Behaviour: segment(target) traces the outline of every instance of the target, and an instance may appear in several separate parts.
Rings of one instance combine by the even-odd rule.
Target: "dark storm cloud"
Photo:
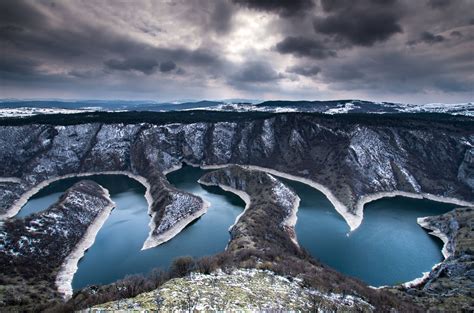
[[[49,73],[41,69],[42,64],[36,60],[28,58],[10,56],[8,59],[0,58],[0,92],[5,85],[16,84],[24,85],[22,84],[34,85],[38,84],[45,85],[62,83],[67,82],[69,78],[57,73]]]
[[[474,22],[472,16],[474,0],[443,1],[439,0],[293,0],[275,1],[225,0],[165,1],[143,0],[112,2],[99,0],[59,1],[52,5],[49,1],[0,0],[0,79],[2,96],[17,96],[12,90],[18,90],[18,97],[31,90],[32,97],[39,90],[41,95],[61,95],[62,90],[71,90],[71,96],[87,97],[92,87],[100,85],[101,95],[150,95],[154,97],[193,97],[197,94],[217,98],[230,92],[239,97],[248,96],[257,98],[268,94],[274,97],[297,96],[298,90],[312,90],[310,95],[329,97],[333,91],[357,92],[361,95],[394,95],[410,93],[416,96],[433,89],[439,96],[456,93],[465,98],[473,84],[472,44],[474,39]],[[314,94],[322,84],[329,94]]]
[[[39,73],[38,68],[40,64],[34,60],[21,58],[11,57],[7,59],[2,57],[0,60],[0,73],[2,73],[2,77],[4,75],[35,75]]]
[[[220,66],[222,61],[219,55],[212,51],[208,49],[204,48],[200,48],[192,50],[184,48],[170,49],[163,48],[157,50],[164,55],[169,55],[169,59],[173,57],[178,61],[186,62],[195,66]]]
[[[233,2],[246,7],[257,10],[272,12],[279,14],[283,16],[292,16],[296,14],[305,12],[312,9],[314,6],[313,0],[280,0],[276,1],[272,0],[233,0]]]
[[[426,43],[431,44],[442,42],[445,40],[444,36],[440,35],[436,35],[429,32],[423,32],[420,37],[420,40]]]
[[[426,31],[422,33],[421,33],[418,40],[409,41],[407,44],[411,46],[421,43],[425,43],[431,45],[443,42],[447,39],[444,36],[440,35],[436,35],[432,33]],[[460,35],[462,33],[456,32]]]
[[[303,37],[287,37],[276,45],[276,51],[282,54],[291,54],[300,57],[308,57],[316,59],[324,59],[336,56],[336,51],[331,50],[327,47],[320,41],[316,39]]]
[[[386,92],[401,93],[424,92],[431,90],[436,90],[449,93],[458,92],[467,92],[472,91],[473,79],[459,79],[459,77],[467,78],[470,72],[474,69],[474,65],[468,59],[469,53],[458,56],[463,67],[461,71],[456,71],[455,67],[460,65],[443,62],[441,56],[433,55],[429,56],[425,55],[423,57],[414,55],[401,54],[394,52],[386,52],[382,53],[374,51],[368,54],[357,58],[357,64],[348,60],[324,68],[321,73],[323,80],[335,89],[346,90],[350,89],[357,90],[370,90],[381,93]]]
[[[302,65],[296,65],[286,69],[286,72],[291,73],[292,73],[308,77],[312,77],[316,76],[320,73],[321,69],[321,68],[315,65],[306,65],[308,66]]]
[[[0,3],[0,23],[4,25],[23,25],[29,27],[34,27],[43,25],[47,20],[46,16],[34,7],[29,3],[25,1],[19,0],[2,0]]]
[[[252,61],[244,64],[231,76],[231,81],[234,83],[265,83],[277,80],[282,77],[271,67],[271,65],[265,62]]]
[[[446,7],[450,5],[451,4],[451,0],[428,0],[428,5],[432,8],[436,8],[438,9]]]
[[[323,9],[327,12],[336,11],[342,9],[352,8],[358,5],[363,5],[368,8],[372,5],[386,6],[390,6],[394,4],[397,0],[361,0],[357,1],[349,0],[321,0],[321,5]]]
[[[232,24],[233,8],[227,1],[214,1],[215,5],[212,11],[210,18],[210,25],[213,30],[218,33],[223,34],[228,33],[231,29]]]
[[[105,70],[99,69],[85,70],[79,69],[75,69],[70,71],[69,72],[68,70],[67,75],[73,78],[84,79],[94,79],[100,77],[102,77],[107,74]]]
[[[159,68],[160,72],[166,73],[164,72],[169,72],[175,69],[176,68],[176,64],[172,61],[167,61],[160,63],[160,64]]]
[[[0,38],[1,38],[18,34],[20,32],[24,31],[24,29],[23,28],[16,25],[8,24],[7,25],[1,26],[0,29]]]
[[[215,35],[220,36],[227,34],[232,30],[234,21],[234,15],[238,10],[238,6],[234,4],[231,0],[221,0],[217,1],[213,0],[205,0],[179,1],[170,5],[179,6],[178,3],[185,4],[183,8],[181,8],[181,18],[192,24],[192,27],[196,27],[199,28],[204,36],[211,36]]]
[[[364,46],[371,46],[378,42],[385,41],[395,34],[402,32],[402,27],[399,23],[399,17],[394,11],[377,8],[364,7],[355,5],[350,5],[330,10],[335,12],[325,17],[314,19],[314,29],[319,33],[334,36],[337,40],[346,41],[350,44]]]
[[[112,70],[129,71],[134,71],[141,72],[148,75],[152,74],[155,71],[159,64],[156,60],[152,59],[133,58],[124,60],[111,59],[104,62],[105,66]],[[161,64],[160,69],[161,71]]]
[[[10,3],[6,11],[0,9],[2,15],[7,13],[12,15],[0,18],[0,44],[9,51],[14,50],[25,52],[29,51],[33,57],[46,57],[60,59],[75,57],[84,59],[95,54],[101,55],[108,51],[119,51],[123,53],[142,51],[144,46],[126,37],[104,28],[98,26],[85,23],[71,27],[64,20],[64,24],[57,22],[58,25],[50,23],[42,11],[37,6],[42,2],[27,2],[19,0]],[[55,8],[57,15],[67,14],[67,12],[62,13],[60,8]],[[3,6],[10,1],[2,2],[0,6]],[[74,22],[73,17],[70,22]]]
[[[458,37],[459,38],[463,36],[463,34],[459,31],[452,31],[450,34],[450,36],[454,37]]]
[[[223,62],[219,55],[209,49],[200,47],[191,49],[184,46],[162,47],[157,47],[141,41],[118,29],[111,27],[105,27],[100,23],[96,23],[92,20],[83,20],[81,15],[72,15],[65,2],[50,9],[56,16],[55,23],[51,23],[44,14],[45,8],[41,6],[42,2],[30,2],[18,0],[0,2],[0,44],[2,48],[2,58],[12,58],[16,56],[22,56],[39,64],[49,65],[53,64],[63,67],[85,66],[93,69],[102,66],[109,70],[109,75],[117,75],[121,72],[136,72],[149,75],[157,71],[166,72],[173,70],[172,65],[167,60],[173,60],[187,66],[203,68],[208,68],[207,72],[215,74],[222,66]],[[71,69],[55,74],[69,77],[86,78],[99,71],[86,68],[82,71],[75,69]],[[26,70],[19,70],[15,77],[27,76]],[[31,66],[26,61],[24,67]],[[164,63],[160,64],[162,59]]]

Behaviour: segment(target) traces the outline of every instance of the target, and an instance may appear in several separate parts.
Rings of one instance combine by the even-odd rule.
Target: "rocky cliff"
[[[184,162],[203,166],[231,164],[248,164],[289,174],[312,182],[321,187],[352,228],[357,228],[362,218],[362,205],[382,193],[402,193],[467,204],[474,200],[474,120],[464,117],[448,117],[436,115],[358,115],[328,116],[298,113],[274,114],[190,112],[178,112],[168,114],[147,114],[130,113],[93,116],[71,116],[70,120],[61,122],[51,118],[39,117],[35,120],[3,120],[0,129],[0,175],[4,178],[0,185],[0,209],[4,218],[15,214],[15,203],[21,203],[30,190],[42,182],[70,174],[113,171],[120,171],[144,177],[148,183],[151,201],[150,212],[152,216],[151,242],[168,231],[185,218],[204,211],[201,199],[174,189],[166,180],[163,173],[178,167]],[[176,216],[169,216],[167,212],[173,212]]]

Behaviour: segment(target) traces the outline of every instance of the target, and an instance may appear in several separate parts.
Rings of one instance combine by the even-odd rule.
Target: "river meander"
[[[316,258],[345,274],[357,277],[373,286],[390,285],[408,281],[419,277],[442,259],[440,240],[430,235],[416,223],[416,217],[443,214],[456,206],[425,200],[417,200],[398,197],[381,199],[367,204],[364,210],[364,219],[360,227],[349,235],[349,227],[322,193],[302,183],[284,180],[301,198],[296,229],[298,242]],[[188,166],[182,168],[167,175],[170,182],[178,188],[199,196],[211,203],[208,212],[187,227],[173,239],[157,247],[142,251],[141,247],[148,235],[150,218],[147,213],[147,203],[144,196],[145,188],[138,182],[124,175],[97,175],[86,177],[95,181],[108,189],[116,206],[98,234],[93,245],[81,260],[73,280],[73,286],[75,290],[91,284],[107,284],[122,278],[129,274],[146,273],[156,267],[167,268],[175,257],[187,255],[197,257],[214,254],[223,251],[229,239],[228,229],[245,205],[237,196],[214,187],[203,186],[196,182],[206,171]],[[52,183],[32,197],[19,213],[19,217],[43,210],[56,201],[65,190],[84,177],[62,179]]]

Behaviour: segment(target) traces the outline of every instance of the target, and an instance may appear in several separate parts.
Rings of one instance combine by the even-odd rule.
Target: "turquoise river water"
[[[296,229],[298,242],[316,258],[341,272],[358,278],[374,286],[397,284],[419,277],[442,259],[440,240],[430,235],[416,223],[416,217],[443,214],[456,206],[424,200],[416,200],[398,197],[378,200],[365,206],[363,224],[355,231],[348,235],[349,227],[322,193],[302,183],[284,180],[301,198]],[[166,175],[170,182],[178,188],[199,196],[211,203],[207,213],[187,227],[173,239],[157,247],[142,251],[141,247],[148,235],[150,218],[147,213],[147,203],[144,196],[145,188],[138,182],[124,175],[96,175],[87,177],[108,189],[116,207],[98,233],[94,243],[81,260],[73,280],[73,286],[75,290],[91,284],[106,284],[122,278],[129,274],[146,273],[157,267],[166,269],[176,257],[187,255],[197,257],[214,254],[224,250],[229,238],[228,228],[242,211],[245,204],[237,196],[214,187],[203,186],[196,182],[206,171],[188,166]],[[33,196],[16,216],[21,217],[43,210],[56,201],[65,190],[84,177],[63,179],[50,184]]]

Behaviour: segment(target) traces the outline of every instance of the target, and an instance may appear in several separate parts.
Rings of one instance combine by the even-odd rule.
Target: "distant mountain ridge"
[[[212,101],[208,100],[181,102],[159,102],[151,100],[139,100],[135,101],[125,100],[77,100],[72,101],[60,100],[27,100],[5,99],[0,101],[0,117],[19,116],[28,116],[40,114],[71,113],[101,111],[144,111],[163,112],[170,111],[203,110],[240,112],[259,111],[276,113],[285,112],[314,112],[330,114],[355,113],[374,113],[378,114],[389,113],[444,113],[456,115],[474,116],[474,102],[452,104],[432,103],[419,105],[385,102],[377,102],[351,99],[319,101],[300,100],[302,101],[274,100],[260,102],[253,100],[236,99],[219,101]]]

